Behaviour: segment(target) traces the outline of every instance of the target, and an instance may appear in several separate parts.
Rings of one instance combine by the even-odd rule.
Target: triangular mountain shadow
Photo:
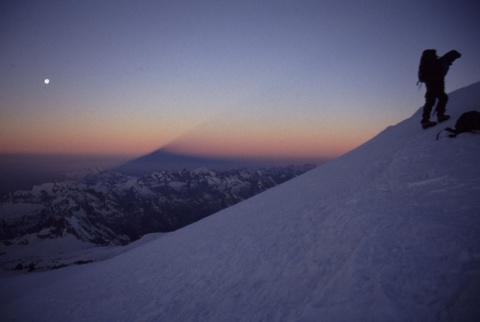
[[[186,155],[170,152],[164,149],[160,149],[151,153],[128,162],[113,169],[114,170],[129,175],[142,176],[159,170],[172,171],[186,169],[196,169],[202,167],[206,167],[214,169],[225,169],[244,165],[246,166],[248,162],[242,162],[237,160],[209,157],[205,157],[190,155]]]

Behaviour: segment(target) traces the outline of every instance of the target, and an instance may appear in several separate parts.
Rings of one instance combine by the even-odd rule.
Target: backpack
[[[432,78],[437,60],[436,50],[432,49],[428,49],[423,51],[420,62],[418,72],[418,80],[417,85],[422,84],[420,83],[425,83],[432,79]]]
[[[480,112],[476,111],[469,111],[471,112],[466,112],[461,115],[457,121],[455,125],[455,129],[447,128],[441,131],[437,135],[437,141],[439,138],[439,136],[442,131],[447,131],[453,133],[448,136],[454,139],[458,134],[468,132],[475,132],[480,131]]]

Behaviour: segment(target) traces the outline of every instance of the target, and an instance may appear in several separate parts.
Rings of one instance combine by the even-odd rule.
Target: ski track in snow
[[[387,129],[366,144],[335,160],[292,180],[189,226],[106,261],[52,271],[0,279],[0,313],[10,321],[46,320],[53,321],[399,321],[480,321],[480,277],[480,135],[463,134],[454,139],[435,140],[435,134],[444,127],[454,125],[454,120],[470,106],[480,103],[480,82],[450,95],[449,109],[454,119],[429,130],[420,130],[420,110],[409,119]]]

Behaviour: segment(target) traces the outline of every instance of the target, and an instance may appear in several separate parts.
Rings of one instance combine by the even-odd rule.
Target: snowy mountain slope
[[[87,265],[2,279],[0,283],[0,313],[10,321],[44,320],[57,321],[386,321],[480,321],[480,166],[480,135],[463,134],[454,139],[435,140],[435,135],[444,125],[422,131],[419,124],[419,110],[414,116],[384,131],[367,143],[334,161],[198,222],[111,259]],[[444,126],[451,126],[462,112],[480,108],[480,82],[451,94],[448,109],[453,118]]]

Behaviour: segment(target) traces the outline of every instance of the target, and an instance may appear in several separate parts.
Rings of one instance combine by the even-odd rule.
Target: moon
[[[47,86],[50,82],[50,81],[48,78],[44,80],[44,82]]]

